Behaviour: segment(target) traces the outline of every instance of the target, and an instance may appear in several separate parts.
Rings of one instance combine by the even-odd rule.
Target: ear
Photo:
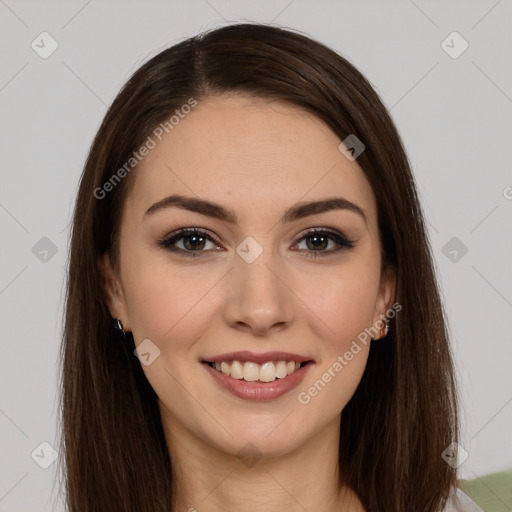
[[[126,332],[130,331],[130,324],[124,295],[120,280],[113,268],[110,258],[110,256],[108,251],[98,257],[98,264],[102,278],[102,286],[103,294],[112,318],[119,318],[123,324],[123,328]]]
[[[395,296],[396,282],[396,271],[389,267],[381,275],[381,277],[372,326],[375,325],[378,320],[385,320],[386,312],[392,308],[393,302]]]

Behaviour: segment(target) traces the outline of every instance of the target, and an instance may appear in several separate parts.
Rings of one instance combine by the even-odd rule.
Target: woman
[[[371,85],[348,61],[323,45],[293,31],[257,24],[239,24],[220,28],[182,42],[158,54],[135,72],[112,104],[94,140],[81,179],[73,222],[63,347],[62,414],[67,499],[70,511],[233,511],[322,510],[428,512],[467,510],[456,498],[458,421],[456,384],[444,314],[435,277],[424,220],[411,171],[396,128]]]

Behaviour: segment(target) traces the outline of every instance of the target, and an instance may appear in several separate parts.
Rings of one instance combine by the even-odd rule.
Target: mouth
[[[305,362],[280,360],[281,361],[268,361],[262,364],[251,361],[244,361],[235,360],[231,361],[225,361],[219,362],[205,361],[206,364],[218,372],[238,380],[243,380],[247,382],[253,382],[257,381],[266,383],[285,378],[307,365],[313,363],[313,361],[303,361]]]
[[[237,352],[205,359],[200,361],[216,383],[233,394],[241,398],[255,400],[270,400],[280,397],[294,388],[302,381],[309,369],[315,364],[314,360],[300,355],[281,352],[270,352],[262,354],[257,354],[249,352]]]

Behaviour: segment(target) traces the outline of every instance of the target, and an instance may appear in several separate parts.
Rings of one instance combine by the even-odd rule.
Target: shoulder
[[[445,507],[441,512],[484,512],[484,510],[475,503],[468,495],[463,492],[460,488],[452,487],[450,495]]]

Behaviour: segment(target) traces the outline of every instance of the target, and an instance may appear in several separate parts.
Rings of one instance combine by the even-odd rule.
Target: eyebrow
[[[171,195],[155,203],[147,209],[143,216],[144,218],[157,212],[171,207],[175,207],[198,213],[207,216],[232,224],[238,224],[238,217],[235,211],[224,207],[216,203],[201,198],[178,195]],[[280,221],[282,223],[288,223],[294,221],[299,220],[308,216],[335,210],[346,210],[354,212],[362,217],[366,225],[368,220],[363,209],[356,204],[342,197],[333,197],[322,200],[298,203],[286,210]]]

